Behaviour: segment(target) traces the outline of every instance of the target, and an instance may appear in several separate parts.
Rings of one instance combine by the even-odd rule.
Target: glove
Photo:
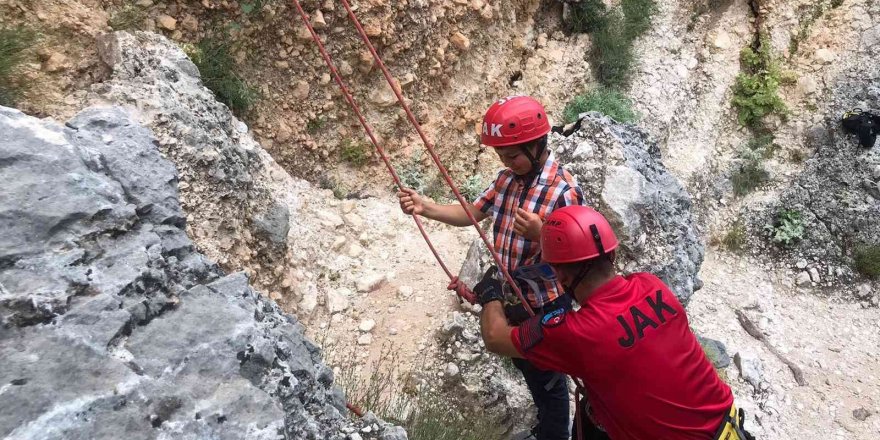
[[[458,277],[454,277],[450,282],[446,289],[455,291],[458,296],[472,305],[476,303],[476,296],[465,284],[460,281]]]
[[[503,295],[501,282],[497,280],[494,276],[497,272],[497,267],[494,266],[486,271],[481,280],[474,288],[473,290],[477,297],[478,303],[482,306],[493,301],[503,301]]]

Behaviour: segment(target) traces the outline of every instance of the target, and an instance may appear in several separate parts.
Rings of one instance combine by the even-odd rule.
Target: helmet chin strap
[[[531,168],[529,173],[525,177],[530,178],[539,175],[543,167],[543,163],[539,162],[545,151],[547,146],[547,137],[545,134],[538,142],[538,147],[536,151],[536,155],[532,155],[528,146],[524,145],[521,148],[524,154],[531,163]]]
[[[572,282],[567,286],[563,286],[570,295],[575,296],[575,290],[578,286],[594,267],[593,263],[584,263],[581,269]]]

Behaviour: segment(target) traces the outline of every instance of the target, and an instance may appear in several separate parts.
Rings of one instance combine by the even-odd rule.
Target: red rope
[[[510,286],[514,291],[530,316],[535,316],[533,311],[523,295],[517,284],[510,275],[506,267],[502,262],[500,256],[468,208],[469,203],[463,198],[454,182],[435,151],[432,144],[428,139],[402,95],[385,65],[367,36],[361,24],[353,12],[347,0],[341,0],[349,16],[356,28],[361,38],[368,48],[391,88],[405,112],[407,117],[418,133],[433,161],[440,171],[443,177],[453,192],[468,218],[475,228],[491,253],[497,266]]]
[[[302,8],[298,0],[293,1],[303,21],[317,45],[320,53],[333,75],[336,82],[342,91],[346,100],[353,110],[372,143],[398,188],[402,190],[404,186],[384,150],[379,144],[373,132],[372,128],[365,120],[360,109],[349,90],[341,78],[336,68],[319,37],[312,26],[308,16]],[[440,266],[452,281],[455,277],[442,260],[439,254],[432,243],[418,215],[412,215],[413,218],[421,234]]]

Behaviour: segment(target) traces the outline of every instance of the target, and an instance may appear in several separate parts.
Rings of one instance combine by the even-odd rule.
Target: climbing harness
[[[737,409],[735,405],[732,405],[730,409],[726,414],[721,425],[715,435],[713,440],[755,440],[754,436],[745,430],[744,426],[745,418],[743,409]]]
[[[373,46],[347,0],[341,0],[359,35],[369,50],[408,118],[420,137],[433,162],[438,168],[442,176],[463,208],[465,213],[487,247],[504,278],[514,291],[530,316],[535,316],[533,312],[520,289],[502,262],[500,256],[468,208],[468,203],[463,197],[433,148],[382,60]],[[404,187],[387,156],[374,135],[372,128],[365,120],[351,93],[342,80],[332,60],[302,7],[299,0],[292,0],[304,23],[316,44],[321,55],[334,77],[335,81],[379,154],[398,188],[402,190]],[[458,283],[456,278],[446,266],[432,244],[418,216],[413,213],[413,217],[422,235],[438,262],[452,282],[449,286],[454,286],[461,297],[464,288]]]
[[[865,148],[872,148],[880,131],[880,115],[876,114],[856,108],[844,113],[841,122],[845,130],[858,136],[861,146]]]

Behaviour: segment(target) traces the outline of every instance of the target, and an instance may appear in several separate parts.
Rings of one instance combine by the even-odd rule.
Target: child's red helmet
[[[545,109],[539,102],[528,96],[512,96],[495,101],[485,113],[482,126],[481,143],[493,147],[504,147],[516,145],[539,139],[550,132],[551,128]]]
[[[606,218],[595,210],[589,207],[576,205],[564,207],[553,211],[546,219],[541,231],[541,239],[542,261],[552,264],[559,264],[583,261],[605,255],[616,249],[620,243]]]

